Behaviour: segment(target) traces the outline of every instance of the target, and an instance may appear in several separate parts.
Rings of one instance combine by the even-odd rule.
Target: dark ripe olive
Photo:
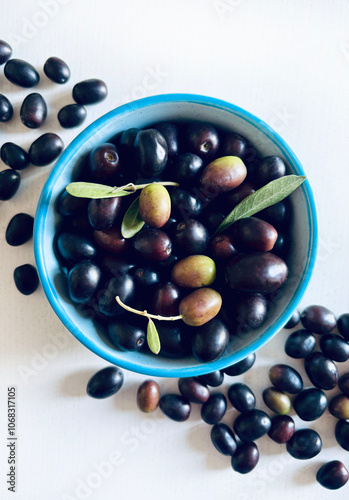
[[[230,376],[237,376],[242,374],[248,371],[253,365],[255,363],[256,357],[255,353],[252,353],[240,361],[224,369],[224,373]]]
[[[71,128],[79,126],[85,121],[87,114],[86,108],[84,106],[77,104],[69,104],[60,109],[57,116],[58,120],[60,124],[63,128]]]
[[[263,394],[263,400],[267,407],[274,412],[280,415],[288,414],[291,408],[291,401],[288,395],[283,392],[278,390],[274,387],[269,387],[264,390],[262,396]]]
[[[278,233],[272,225],[265,221],[256,217],[248,217],[237,221],[232,225],[230,233],[234,242],[236,247],[242,250],[251,249],[256,251],[265,252],[272,250],[277,239]]]
[[[223,354],[228,345],[229,339],[229,332],[225,324],[219,318],[214,318],[199,327],[194,336],[192,346],[192,353],[196,360],[204,363],[213,361],[220,358]]]
[[[14,84],[25,88],[29,88],[34,86],[38,84],[40,79],[39,73],[36,70],[32,65],[20,59],[9,59],[5,65],[4,69],[4,73],[6,77],[10,82]]]
[[[23,170],[29,166],[29,155],[24,149],[17,145],[11,142],[7,142],[2,145],[1,150],[1,158],[3,162],[15,170]]]
[[[0,65],[1,65],[7,62],[10,58],[12,54],[12,49],[10,45],[5,41],[4,40],[0,40]]]
[[[330,333],[336,326],[336,319],[333,313],[328,309],[322,306],[313,305],[305,308],[301,315],[301,321],[303,326],[309,331],[316,334],[323,334]]]
[[[227,207],[231,210],[249,195],[255,192],[255,187],[249,182],[245,181],[234,189],[228,192],[224,196],[224,200]]]
[[[337,321],[337,325],[339,333],[349,342],[349,313],[345,313],[340,316],[339,317]]]
[[[229,260],[232,257],[237,254],[237,250],[234,245],[232,238],[226,234],[222,234],[215,236],[211,239],[210,244],[210,252],[214,260],[225,261]]]
[[[347,420],[338,420],[338,421],[335,427],[335,436],[338,443],[341,447],[347,451],[349,451],[349,421]]]
[[[244,474],[251,472],[257,464],[259,460],[259,452],[258,448],[256,444],[252,442],[246,442],[239,445],[231,460],[232,468],[237,472]]]
[[[283,200],[259,212],[258,213],[258,217],[268,222],[272,225],[278,230],[283,228],[287,226],[290,216],[290,209],[288,204]]]
[[[44,72],[49,79],[58,84],[62,84],[66,83],[69,79],[71,74],[68,65],[61,59],[57,57],[53,57],[48,58],[45,63],[43,68]]]
[[[137,405],[139,409],[143,412],[148,413],[155,411],[158,406],[160,398],[160,389],[158,384],[153,380],[145,380],[139,387],[137,393]]]
[[[287,441],[286,446],[288,453],[294,458],[303,460],[312,458],[319,454],[322,448],[322,441],[319,435],[315,430],[311,429],[300,429],[295,432],[291,438]]]
[[[165,186],[154,183],[153,182],[142,189],[139,199],[139,214],[142,220],[150,227],[157,228],[161,228],[167,223],[171,213],[171,201],[170,196]]]
[[[34,93],[27,95],[23,102],[20,111],[20,117],[22,122],[26,127],[34,129],[40,127],[45,121],[47,117],[47,106],[45,101],[41,94],[37,93]]]
[[[181,300],[181,293],[179,288],[174,284],[170,282],[166,282],[158,285],[154,293],[152,300],[153,313],[164,316],[174,316],[178,315],[178,310],[179,304]]]
[[[224,375],[223,371],[219,370],[217,370],[204,375],[200,375],[199,378],[203,383],[209,386],[216,387],[220,386],[223,383],[224,379]]]
[[[156,130],[162,134],[167,144],[168,150],[168,157],[169,159],[173,157],[178,155],[179,148],[178,139],[178,129],[177,125],[171,122],[161,122],[151,127]]]
[[[166,282],[171,280],[171,276],[172,270],[174,266],[178,261],[178,256],[171,254],[169,258],[164,261],[158,262],[157,265],[160,276],[162,281]]]
[[[14,216],[10,221],[7,227],[5,237],[8,244],[12,246],[18,246],[23,244],[30,240],[33,234],[33,230],[34,218],[28,214],[20,213]]]
[[[237,383],[231,385],[228,390],[228,398],[231,403],[239,412],[244,413],[251,411],[255,408],[255,396],[251,390],[246,384],[242,383]]]
[[[203,222],[205,226],[206,226],[210,233],[214,233],[215,231],[227,215],[222,212],[213,210],[212,211],[209,207],[209,210],[204,212],[202,216]]]
[[[286,264],[280,257],[268,252],[255,252],[250,254],[240,255],[232,258],[228,263],[226,269],[226,279],[227,283],[231,289],[241,291],[263,293],[271,293],[281,286],[286,280],[288,273],[288,269]]]
[[[115,145],[110,143],[105,143],[95,147],[91,152],[89,159],[89,163],[90,171],[92,175],[93,179],[98,180],[109,179],[115,175],[120,169],[121,165],[119,156]]]
[[[0,172],[0,200],[5,201],[11,199],[16,193],[20,185],[21,179],[20,173],[11,169],[7,169]]]
[[[227,406],[227,402],[225,396],[221,393],[215,393],[211,394],[207,401],[202,405],[201,410],[201,417],[206,423],[211,425],[218,424],[223,417],[226,411]]]
[[[267,316],[268,310],[268,305],[267,300],[263,294],[252,294],[242,293],[237,300],[228,308],[232,307],[231,311],[234,316],[237,323],[238,333],[241,331],[246,331],[258,328],[263,324]]]
[[[278,231],[278,235],[275,243],[273,247],[273,252],[276,256],[277,255],[285,260],[288,256],[290,248],[290,246],[289,235],[286,235]]]
[[[115,255],[123,254],[128,247],[128,240],[122,236],[121,231],[119,227],[112,227],[104,230],[95,230],[93,233],[93,237],[97,244],[102,248]]]
[[[200,215],[202,211],[202,203],[199,197],[195,196],[190,192],[180,188],[181,187],[176,187],[172,192],[170,196],[171,198],[171,204],[174,215],[178,216],[187,221],[190,217],[194,217]]]
[[[322,390],[315,388],[309,388],[300,392],[293,401],[293,405],[294,409],[299,417],[303,420],[308,421],[312,421],[318,419],[325,411],[327,407],[327,398],[325,394]]]
[[[341,362],[346,362],[349,358],[349,343],[341,337],[334,334],[328,333],[321,336],[320,341],[320,348],[324,355],[328,357],[334,361]]]
[[[160,340],[161,347],[159,355],[168,358],[182,358],[191,354],[190,340],[186,338],[186,332],[183,326],[178,326],[176,322],[161,321],[156,324]]]
[[[233,132],[230,132],[223,135],[221,142],[220,151],[221,156],[235,156],[239,157],[243,159],[245,155],[248,146],[248,142],[245,138],[238,134]]]
[[[58,236],[57,241],[57,248],[60,254],[63,258],[69,262],[77,262],[84,259],[92,259],[96,256],[97,252],[95,246],[91,240],[83,235],[72,233],[63,232]]]
[[[187,127],[185,131],[185,139],[188,151],[197,155],[201,158],[205,160],[210,158],[215,155],[218,150],[219,146],[219,136],[217,130],[212,125],[208,123],[198,122],[191,122]]]
[[[118,216],[120,212],[122,202],[121,197],[112,197],[114,198],[95,199],[91,199],[88,206],[88,217],[90,225],[96,230],[101,231],[108,229],[112,226]]]
[[[114,256],[116,255],[105,254],[101,259],[101,264],[102,270],[110,274],[115,277],[115,276],[122,275],[129,273],[135,268],[135,265],[130,263],[124,259]]]
[[[11,103],[8,98],[4,95],[0,93],[0,122],[6,122],[10,121],[13,116],[13,107]]]
[[[57,202],[56,208],[58,213],[64,216],[73,216],[85,212],[87,208],[88,203],[88,199],[84,198],[79,198],[71,195],[64,189],[58,197]]]
[[[265,412],[261,410],[254,409],[250,411],[245,413],[240,413],[236,418],[233,425],[233,428],[235,432],[241,440],[249,442],[257,439],[268,433],[271,425],[271,421],[269,417]]]
[[[187,255],[202,254],[205,252],[209,242],[209,234],[205,226],[200,222],[194,219],[190,219],[178,223],[173,231],[173,241],[179,253]]]
[[[316,478],[320,485],[328,489],[332,490],[336,490],[340,488],[345,485],[348,481],[349,477],[349,473],[346,467],[341,461],[337,460],[333,460],[324,464],[318,471],[316,475]]]
[[[298,325],[298,324],[300,321],[300,314],[299,310],[295,310],[290,318],[284,327],[286,329],[291,329]]]
[[[339,389],[348,397],[349,397],[349,373],[345,373],[339,378],[338,385]]]
[[[75,265],[70,271],[68,275],[68,289],[70,298],[73,302],[85,304],[92,298],[97,289],[101,279],[101,271],[99,267],[90,260],[82,260]]]
[[[191,186],[195,184],[198,179],[200,172],[203,168],[204,164],[200,157],[192,153],[184,153],[177,158],[174,165],[174,171],[176,179],[181,185],[187,186]]]
[[[306,330],[302,329],[291,333],[286,341],[285,346],[285,351],[287,355],[293,358],[304,358],[314,350],[316,343],[316,339],[314,335]]]
[[[134,143],[137,135],[140,130],[141,129],[135,128],[129,128],[131,129],[127,129],[121,134],[119,142],[119,147],[122,154],[129,155],[130,157],[133,155],[134,147]]]
[[[254,177],[257,183],[261,186],[266,184],[272,181],[285,175],[286,173],[286,166],[284,162],[280,157],[276,156],[266,156],[263,160],[260,166],[255,171]]]
[[[190,403],[181,396],[174,394],[166,394],[160,398],[159,405],[161,410],[166,416],[175,421],[180,422],[185,421],[189,418],[191,409]]]
[[[345,420],[349,420],[349,397],[348,397],[344,394],[338,394],[330,400],[329,407],[329,412],[335,417],[339,419]]]
[[[234,455],[235,451],[236,451],[237,445],[234,435],[231,429],[225,424],[221,423],[216,423],[211,429],[211,440],[213,444],[218,451],[224,455],[230,456]]]
[[[338,379],[338,371],[336,366],[334,362],[319,352],[314,352],[306,356],[304,363],[305,369],[308,376],[310,380],[314,386],[320,389],[327,390],[333,389],[337,385]]]
[[[184,398],[189,401],[193,403],[205,403],[208,399],[210,395],[210,391],[207,386],[202,383],[197,377],[187,377],[185,378],[179,378],[178,382],[178,386],[179,390]]]
[[[113,366],[109,366],[99,371],[91,377],[87,385],[87,394],[92,397],[98,399],[103,399],[113,395],[122,387],[124,379],[123,372],[117,367]]]
[[[172,249],[172,242],[166,233],[158,229],[147,229],[136,234],[132,241],[133,247],[137,255],[138,256],[152,262],[159,262],[167,259],[171,255]]]
[[[191,255],[183,259],[176,263],[172,270],[172,281],[178,286],[186,288],[197,288],[209,285],[213,283],[216,277],[216,267],[214,262],[209,256],[196,254],[197,255]]]
[[[142,130],[137,134],[134,145],[136,158],[139,164],[139,172],[146,177],[154,177],[160,175],[166,167],[168,158],[168,147],[164,136],[158,131],[154,129],[145,129],[147,130]]]
[[[235,156],[224,156],[226,157],[221,157],[214,160],[202,170],[200,179],[200,183],[203,188],[205,193],[209,198],[213,198],[218,195],[218,193],[229,191],[239,186],[243,182],[246,177],[247,173],[246,167],[241,159]]]
[[[45,166],[56,160],[63,150],[64,146],[63,142],[59,136],[53,133],[46,133],[41,136],[33,142],[29,149],[29,157],[31,163],[37,166]]]
[[[108,280],[99,296],[99,301],[98,303],[100,312],[108,316],[118,316],[125,313],[125,309],[120,306],[116,301],[116,296],[119,296],[123,303],[129,306],[133,306],[135,295],[135,286],[134,281],[129,274],[119,274]]]
[[[300,392],[303,388],[303,382],[301,377],[299,373],[293,368],[287,365],[283,364],[277,364],[272,366],[269,370],[269,378],[272,384],[278,389],[292,394],[296,394]]]
[[[269,430],[268,435],[271,439],[280,444],[286,443],[292,436],[295,431],[295,424],[293,419],[288,415],[277,415],[271,419],[271,426]]]
[[[102,80],[98,79],[88,79],[78,83],[73,87],[72,96],[76,103],[83,105],[95,104],[104,100],[107,96],[108,92],[106,84]]]
[[[119,317],[118,319],[109,323],[108,328],[109,337],[116,346],[123,351],[139,351],[143,346],[146,340],[146,332],[144,327],[145,323],[128,318],[124,319]]]
[[[144,265],[146,266],[137,267],[130,272],[133,277],[135,282],[136,287],[140,290],[144,290],[147,294],[149,293],[151,294],[154,288],[158,285],[160,280],[159,275],[157,271],[154,267],[148,265]]]
[[[17,288],[21,293],[25,295],[29,295],[35,292],[39,285],[39,280],[37,272],[35,267],[29,264],[25,264],[18,267],[14,269],[14,278],[15,284]]]

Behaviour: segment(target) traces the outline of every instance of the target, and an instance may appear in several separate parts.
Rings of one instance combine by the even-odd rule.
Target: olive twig
[[[141,311],[133,308],[129,306],[128,306],[122,302],[119,296],[116,296],[116,300],[118,304],[126,310],[135,314],[137,314],[145,317],[154,319],[158,320],[175,321],[180,319],[184,319],[182,315],[174,316],[164,316],[151,314],[146,311],[147,310]]]
[[[166,181],[162,182],[155,182],[143,184],[136,185],[132,183],[127,183],[129,184],[120,187],[116,187],[110,192],[115,193],[116,193],[121,190],[126,191],[134,192],[137,190],[143,189],[144,188],[151,184],[159,184],[165,186],[179,186],[179,183],[171,181]]]

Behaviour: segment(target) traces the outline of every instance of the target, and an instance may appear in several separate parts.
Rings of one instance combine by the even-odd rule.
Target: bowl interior
[[[103,328],[96,325],[83,309],[79,310],[69,299],[66,292],[66,277],[60,268],[53,249],[53,240],[59,217],[55,211],[55,200],[68,183],[75,179],[76,171],[80,168],[83,157],[95,146],[109,140],[123,130],[133,127],[142,128],[159,121],[170,120],[198,120],[207,121],[227,130],[235,131],[249,139],[261,155],[280,155],[288,166],[288,173],[304,175],[302,166],[285,142],[265,123],[243,110],[226,102],[206,97],[187,95],[167,95],[142,99],[115,109],[95,122],[82,132],[66,149],[52,171],[42,191],[35,218],[34,239],[35,256],[39,274],[46,295],[54,310],[68,330],[89,349],[110,362],[124,368],[149,375],[173,377],[198,375],[226,367],[240,360],[266,343],[287,322],[303,295],[311,274],[315,258],[317,235],[316,210],[308,180],[290,196],[294,214],[291,226],[292,247],[288,261],[289,276],[285,284],[273,294],[269,304],[272,312],[266,322],[258,329],[247,333],[242,331],[235,335],[224,356],[213,363],[201,364],[191,357],[177,360],[160,357],[151,354],[120,351],[110,342]]]

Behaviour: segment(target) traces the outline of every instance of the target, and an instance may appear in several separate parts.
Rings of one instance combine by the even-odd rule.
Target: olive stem
[[[128,183],[128,184],[124,186],[118,187],[115,186],[111,193],[116,193],[121,190],[126,191],[134,192],[137,190],[143,189],[145,187],[152,184],[159,184],[165,186],[179,186],[179,184],[175,182],[171,181],[165,181],[163,182],[155,182],[143,184],[136,185],[132,183]]]
[[[151,314],[146,311],[147,310],[141,311],[133,308],[129,306],[128,306],[122,302],[119,296],[116,296],[116,300],[118,304],[126,310],[135,314],[158,320],[177,321],[175,320],[183,319],[183,315],[173,316],[164,316]]]

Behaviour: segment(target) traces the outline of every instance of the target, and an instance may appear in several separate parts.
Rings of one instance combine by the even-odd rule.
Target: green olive
[[[216,277],[216,267],[214,261],[210,258],[204,255],[191,255],[181,260],[173,267],[172,274],[172,281],[177,285],[186,288],[197,288],[209,285],[213,283]]]
[[[274,412],[280,415],[287,415],[291,408],[291,401],[288,395],[278,390],[273,387],[268,387],[263,392],[263,398],[264,402],[268,407],[270,409]]]
[[[171,200],[168,191],[162,184],[152,183],[142,189],[139,200],[139,212],[143,221],[151,227],[156,228],[160,228],[164,226],[170,217],[171,209]]]

